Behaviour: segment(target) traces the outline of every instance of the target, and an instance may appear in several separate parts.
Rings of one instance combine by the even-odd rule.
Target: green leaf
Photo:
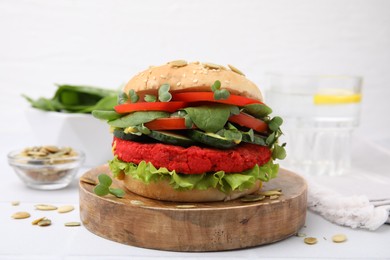
[[[227,105],[221,105],[217,104],[219,105],[192,107],[188,107],[184,109],[188,114],[191,119],[198,128],[206,132],[210,132],[214,133],[223,128],[227,121],[230,115],[231,106]]]
[[[133,103],[134,103],[138,102],[139,98],[139,97],[135,91],[136,90],[131,89],[128,94],[130,102]]]
[[[216,90],[219,90],[221,86],[221,82],[218,80],[216,80],[211,87],[211,89],[214,93]]]
[[[275,132],[272,133],[267,137],[266,142],[267,145],[271,145],[276,141],[275,136]]]
[[[160,86],[158,92],[158,97],[159,101],[164,102],[169,102],[172,98],[172,96],[170,92],[169,93],[170,87],[170,85],[166,83]]]
[[[98,178],[100,184],[105,186],[107,187],[111,186],[112,182],[112,179],[106,174],[100,174],[99,173]]]
[[[96,195],[100,196],[104,196],[108,194],[109,194],[109,188],[106,186],[101,184],[97,184],[99,185],[95,186],[94,190],[93,190]]]
[[[109,193],[119,198],[120,198],[124,197],[125,193],[125,191],[119,188],[109,188]]]
[[[226,193],[235,190],[242,190],[252,186],[257,180],[266,181],[276,177],[279,169],[278,164],[274,164],[272,160],[261,166],[255,165],[253,168],[243,172],[226,174],[222,171],[212,173],[192,175],[177,174],[175,171],[170,171],[163,167],[157,169],[152,164],[141,161],[138,165],[121,161],[116,156],[114,159],[108,162],[110,169],[115,176],[123,172],[135,179],[147,184],[163,180],[167,180],[174,189],[179,190],[205,190],[212,187]]]
[[[110,121],[110,120],[114,120],[119,118],[123,116],[122,115],[115,112],[116,111],[99,110],[93,110],[92,113],[93,116],[98,119]]]
[[[153,95],[147,94],[146,94],[144,98],[145,101],[148,102],[155,102],[157,101],[157,97]]]
[[[275,144],[272,151],[272,158],[274,159],[278,159],[282,160],[286,158],[286,152],[284,148],[284,146],[280,146],[276,144]]]
[[[148,129],[148,128],[143,125],[145,124],[140,124],[142,125],[136,126],[136,129],[141,133],[147,135],[151,133],[150,129]]]
[[[128,95],[127,97],[126,93],[122,92],[118,94],[117,100],[117,104],[123,104],[127,102],[128,100]]]
[[[169,113],[160,111],[136,111],[138,112],[134,112],[122,117],[108,122],[109,125],[114,127],[121,128],[126,128],[130,126],[135,126],[140,125],[144,123],[149,122],[153,120],[158,118],[169,117]]]
[[[269,107],[263,104],[250,104],[245,106],[244,107],[244,112],[246,112],[257,118],[263,118],[267,116],[272,113],[272,109]]]
[[[78,113],[91,113],[92,110],[97,109],[110,109],[113,107],[112,102],[114,99],[116,104],[117,95],[117,91],[95,87],[87,86],[63,85],[59,85],[53,97],[51,98],[39,98],[35,100],[27,96],[23,95],[32,106],[38,109],[48,111],[52,111]],[[98,105],[100,100],[104,99],[105,98],[107,99]]]
[[[229,91],[225,89],[220,89],[222,90],[216,90],[214,93],[214,99],[217,100],[225,100],[229,98],[230,97],[230,93]]]
[[[269,122],[268,121],[268,126],[270,130],[274,132],[278,131],[279,127],[282,125],[283,121],[284,120],[280,117],[277,116],[275,117]]]
[[[185,125],[187,129],[189,129],[193,127],[193,122],[190,116],[188,114],[184,116],[185,121]]]

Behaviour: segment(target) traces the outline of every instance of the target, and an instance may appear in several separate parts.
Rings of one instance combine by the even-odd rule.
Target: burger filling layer
[[[124,140],[114,137],[114,154],[122,161],[138,164],[142,161],[150,162],[156,167],[165,167],[170,171],[174,170],[179,173],[186,174],[201,174],[209,172],[224,171],[225,173],[240,172],[253,168],[256,164],[260,166],[271,160],[271,150],[267,147],[247,143],[230,149],[223,150],[196,146],[184,147],[159,143],[142,143]]]

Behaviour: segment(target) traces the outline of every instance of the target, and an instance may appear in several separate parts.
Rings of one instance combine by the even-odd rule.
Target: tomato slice
[[[174,118],[159,118],[149,122],[148,122],[143,125],[151,130],[180,130],[187,129],[185,124],[185,120],[186,119],[177,117],[178,118],[172,117]]]
[[[215,100],[214,97],[214,93],[212,92],[184,92],[180,93],[173,93],[172,96],[172,100],[178,101],[191,102],[195,102],[204,101],[221,103],[234,105],[241,106],[241,107],[246,105],[258,103],[263,104],[263,103],[257,100],[241,96],[231,94],[228,99]]]
[[[178,101],[172,101],[170,102],[149,102],[129,103],[121,104],[114,107],[115,111],[120,114],[129,113],[137,111],[161,111],[174,112],[178,110],[179,109],[186,107],[187,103],[186,102]]]
[[[237,115],[233,115],[229,117],[229,121],[237,124],[244,127],[250,128],[258,132],[266,133],[268,129],[268,125],[263,121],[252,116],[248,114],[244,113],[241,112],[241,113]]]

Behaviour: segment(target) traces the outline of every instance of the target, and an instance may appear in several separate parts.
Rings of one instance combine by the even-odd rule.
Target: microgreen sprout
[[[94,191],[95,194],[99,196],[104,196],[110,194],[111,194],[119,198],[122,198],[125,194],[125,193],[122,189],[116,188],[111,188],[110,186],[112,185],[112,181],[111,177],[106,174],[102,174],[98,175],[99,184],[95,186]]]
[[[216,80],[211,87],[211,88],[214,93],[214,99],[217,100],[225,100],[229,98],[230,94],[230,92],[226,89],[220,89],[221,87],[221,82],[218,80]]]
[[[148,102],[155,102],[157,101],[157,97],[153,95],[147,94],[146,94],[144,98],[145,101]]]
[[[135,91],[136,90],[131,89],[128,94],[130,102],[132,103],[136,103],[139,99],[139,97]]]
[[[269,121],[268,126],[270,130],[275,132],[278,131],[279,127],[282,125],[283,121],[284,120],[280,117],[276,116],[277,117],[272,118],[270,122]]]
[[[172,96],[170,92],[169,93],[170,87],[170,85],[166,83],[166,84],[161,85],[158,91],[158,97],[159,101],[164,102],[169,102],[172,98]]]
[[[130,91],[129,89],[128,96],[126,93],[122,92],[118,94],[118,104],[123,104],[128,102],[129,100],[131,104],[132,103],[136,103],[139,99],[139,97],[136,92],[132,89]]]
[[[282,160],[285,159],[286,155],[286,152],[284,146],[285,148],[286,143],[284,143],[281,145],[275,144],[272,151],[272,158],[274,159],[278,159]]]
[[[265,104],[255,103],[256,104],[251,104],[247,105],[244,107],[244,111],[252,115],[256,115],[257,118],[263,118],[267,116],[272,113],[272,109],[266,105]]]
[[[119,104],[123,104],[127,102],[128,100],[128,95],[127,97],[126,93],[122,92],[118,94],[117,103]]]

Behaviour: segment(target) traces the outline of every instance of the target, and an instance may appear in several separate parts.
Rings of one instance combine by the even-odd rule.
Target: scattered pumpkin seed
[[[17,219],[22,219],[29,218],[31,215],[27,212],[17,212],[13,214],[12,217],[12,218]]]
[[[264,195],[256,194],[251,194],[247,195],[241,198],[241,201],[244,202],[249,202],[260,201],[266,198],[265,197]]]
[[[66,206],[62,206],[58,207],[57,211],[59,212],[57,213],[66,213],[74,210],[74,207],[71,205],[64,205]]]
[[[97,185],[97,182],[94,180],[88,177],[83,176],[81,177],[80,178],[80,182],[81,182],[93,185]]]
[[[46,218],[42,220],[37,223],[38,226],[47,226],[51,225],[51,220]]]
[[[41,221],[45,219],[47,217],[42,217],[37,219],[36,218],[33,222],[32,220],[32,225],[36,225]]]
[[[175,60],[167,63],[171,65],[171,67],[182,67],[187,65],[188,64],[187,61],[183,60]]]
[[[136,200],[131,200],[130,203],[134,205],[143,205],[144,203],[142,201]]]
[[[82,224],[79,222],[66,222],[64,225],[67,227],[74,227],[79,226]]]
[[[11,204],[12,206],[16,206],[20,205],[20,202],[18,201],[12,201]]]
[[[37,210],[48,211],[53,210],[57,210],[57,207],[53,205],[45,204],[37,204],[36,206],[35,204],[35,209]]]
[[[243,76],[245,76],[245,74],[241,71],[232,65],[230,64],[228,64],[228,66],[231,70],[232,71]]]
[[[347,240],[347,236],[343,234],[337,234],[333,236],[332,237],[332,241],[336,243],[341,243],[346,241]]]
[[[299,232],[295,235],[298,237],[305,237],[308,236],[304,233],[301,233]]]
[[[313,237],[307,237],[304,239],[304,243],[311,245],[313,245],[317,243],[317,238]]]

